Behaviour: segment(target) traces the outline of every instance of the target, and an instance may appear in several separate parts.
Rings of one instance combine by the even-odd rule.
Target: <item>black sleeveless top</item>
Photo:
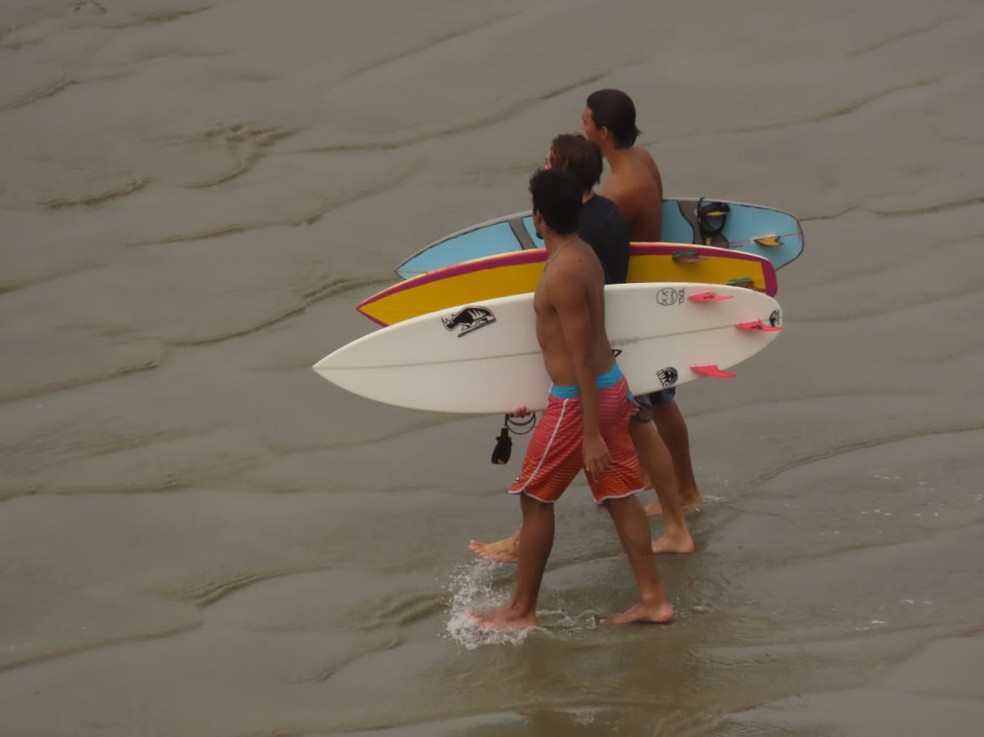
[[[582,205],[578,226],[578,236],[591,246],[597,255],[603,267],[607,284],[624,283],[626,279],[629,255],[629,233],[628,226],[615,203],[601,195],[594,195]]]

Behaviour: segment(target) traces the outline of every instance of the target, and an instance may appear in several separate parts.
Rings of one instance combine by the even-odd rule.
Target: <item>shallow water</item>
[[[984,256],[984,147],[981,132],[984,7],[972,0],[787,3],[544,2],[167,0],[7,2],[0,9],[0,708],[0,735],[388,735],[979,735],[984,721],[984,493],[982,489]],[[502,491],[518,470],[522,440],[505,468],[488,463],[499,419],[415,413],[352,397],[315,376],[310,364],[373,327],[353,306],[395,278],[391,269],[409,253],[450,231],[527,206],[526,180],[556,132],[576,130],[585,96],[600,86],[623,87],[637,100],[644,144],[659,160],[669,196],[708,196],[766,204],[796,213],[805,226],[807,253],[779,274],[785,333],[726,382],[703,381],[680,389],[705,509],[690,517],[698,553],[658,561],[679,618],[668,628],[608,628],[596,619],[632,603],[632,582],[609,522],[578,482],[558,508],[558,536],[541,597],[541,627],[522,636],[493,636],[470,627],[461,610],[506,596],[512,570],[473,560],[466,543],[512,532],[519,512]]]

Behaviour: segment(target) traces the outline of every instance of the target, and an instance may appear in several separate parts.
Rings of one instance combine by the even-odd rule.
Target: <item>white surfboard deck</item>
[[[315,364],[313,369],[325,379],[353,393],[379,402],[415,409],[466,414],[505,413],[523,405],[533,410],[545,408],[551,383],[544,367],[536,335],[532,293],[527,293],[458,306],[419,316],[378,330],[341,347]],[[762,321],[763,326],[781,327],[781,310],[776,299],[752,290],[715,284],[673,283],[612,284],[606,287],[606,327],[619,364],[634,393],[647,393],[701,378],[691,367],[712,365],[724,370],[756,354],[777,336],[779,331],[738,329],[736,324]],[[720,301],[693,301],[690,297],[711,292],[726,298]]]

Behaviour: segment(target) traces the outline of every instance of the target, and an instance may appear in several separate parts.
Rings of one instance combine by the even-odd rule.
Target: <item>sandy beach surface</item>
[[[984,732],[984,88],[984,6],[979,1],[741,2],[354,0],[5,0],[0,7],[0,737],[233,737],[808,736],[977,737]],[[528,207],[526,183],[556,133],[577,130],[586,95],[601,87],[620,87],[636,99],[643,144],[660,162],[668,197],[706,196],[768,205],[796,213],[806,231],[806,253],[778,274],[786,331],[728,382],[707,379],[680,388],[705,508],[690,516],[697,553],[658,560],[678,619],[671,627],[610,627],[597,620],[633,602],[633,582],[610,523],[578,479],[557,509],[557,540],[541,592],[541,627],[521,635],[493,635],[471,628],[463,610],[503,600],[514,571],[473,558],[466,542],[510,534],[520,514],[503,490],[518,472],[523,439],[506,467],[488,463],[501,418],[404,411],[350,395],[316,376],[312,363],[374,327],[353,306],[396,279],[392,269],[409,254],[452,230]]]

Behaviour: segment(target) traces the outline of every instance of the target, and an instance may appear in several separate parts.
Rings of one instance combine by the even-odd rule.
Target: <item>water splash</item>
[[[496,629],[481,624],[472,617],[470,612],[488,609],[502,605],[508,599],[508,590],[496,592],[495,571],[504,569],[502,565],[486,560],[477,560],[469,565],[460,567],[452,575],[447,587],[451,597],[451,612],[446,628],[448,638],[470,650],[486,645],[520,644],[537,628],[517,629]]]

